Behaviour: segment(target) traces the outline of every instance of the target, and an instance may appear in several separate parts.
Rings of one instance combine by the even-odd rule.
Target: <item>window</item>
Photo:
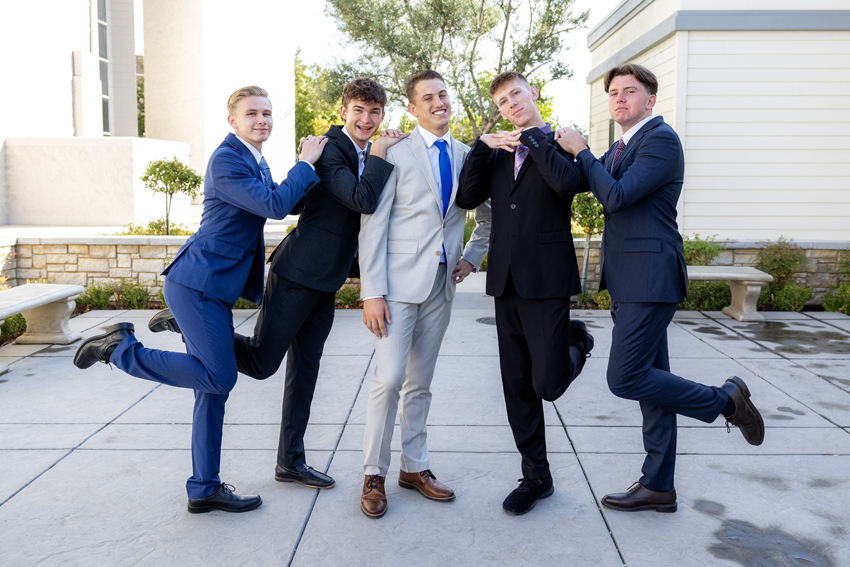
[[[613,119],[609,119],[609,126],[608,141],[609,147],[614,144],[615,132],[615,123]]]
[[[108,45],[108,26],[107,19],[106,0],[97,0],[97,10],[98,50],[100,77],[102,88],[101,92],[102,98],[103,126],[103,136],[109,136],[111,132],[110,128],[109,119],[110,100],[109,93],[109,68]]]

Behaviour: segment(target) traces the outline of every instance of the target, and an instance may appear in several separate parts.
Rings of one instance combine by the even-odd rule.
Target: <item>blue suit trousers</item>
[[[225,403],[237,379],[237,369],[233,346],[234,333],[231,304],[194,289],[166,280],[164,287],[164,296],[182,332],[186,347],[186,353],[146,349],[133,335],[124,339],[112,353],[110,360],[116,367],[133,376],[172,386],[193,389],[195,393],[192,436],[192,452],[193,474],[187,481],[188,498],[201,498],[211,495],[220,482],[219,475]]]
[[[614,324],[607,376],[609,388],[618,397],[639,401],[643,417],[643,434],[646,457],[642,470],[643,476],[639,481],[646,489],[665,492],[674,488],[674,479],[677,435],[677,413],[709,424],[718,417],[728,401],[728,394],[720,388],[689,381],[670,372],[667,331],[677,307],[676,303],[612,303],[611,313]]]

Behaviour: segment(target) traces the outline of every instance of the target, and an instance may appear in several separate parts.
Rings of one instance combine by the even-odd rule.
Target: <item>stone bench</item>
[[[0,325],[8,317],[19,313],[23,315],[27,324],[27,331],[16,340],[16,344],[56,344],[67,345],[81,338],[81,334],[70,329],[69,318],[75,307],[75,298],[86,290],[78,285],[42,284],[26,284],[0,292]],[[0,375],[8,369],[0,363]]]
[[[773,276],[751,267],[713,266],[687,266],[688,279],[694,281],[728,281],[731,289],[731,305],[724,308],[723,313],[739,321],[750,322],[757,322],[764,321],[764,317],[757,312],[757,302],[763,287],[773,282]]]

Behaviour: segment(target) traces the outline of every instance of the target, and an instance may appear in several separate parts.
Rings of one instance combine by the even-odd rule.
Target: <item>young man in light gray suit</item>
[[[376,371],[371,384],[364,444],[364,484],[360,507],[368,517],[379,518],[387,512],[387,503],[384,482],[390,463],[390,447],[396,415],[400,417],[402,445],[399,485],[419,492],[431,500],[448,501],[455,499],[454,491],[436,480],[430,469],[426,439],[426,423],[431,399],[430,386],[440,346],[449,323],[456,284],[465,277],[460,263],[465,214],[454,202],[459,174],[469,148],[451,137],[449,130],[451,106],[444,80],[436,71],[423,71],[412,76],[407,82],[408,110],[418,121],[418,126],[409,136],[388,150],[386,159],[394,166],[374,214],[362,216],[359,249],[364,324],[376,335]]]

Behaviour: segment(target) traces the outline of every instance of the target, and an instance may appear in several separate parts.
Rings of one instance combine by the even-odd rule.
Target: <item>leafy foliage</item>
[[[341,104],[341,84],[337,90],[332,84],[335,78],[327,71],[316,65],[306,65],[300,57],[301,50],[297,49],[295,57],[295,143],[298,148],[299,139],[308,135],[323,135],[334,124],[343,124],[339,111]]]
[[[813,297],[813,289],[791,282],[789,282],[774,292],[771,298],[771,302],[774,308],[779,311],[789,311],[798,312],[802,310],[806,302],[810,301]]]
[[[403,106],[407,103],[404,87],[407,76],[425,69],[435,69],[445,78],[456,105],[456,115],[463,115],[456,138],[466,141],[493,130],[500,116],[486,89],[493,76],[507,70],[519,71],[540,88],[547,82],[572,77],[572,71],[559,59],[569,32],[586,26],[590,11],[573,13],[574,0],[404,0],[327,0],[328,14],[337,21],[339,29],[349,38],[349,43],[363,55],[354,63],[339,62],[331,72],[340,86],[355,76],[371,76],[383,83],[393,101]],[[464,131],[462,120],[466,120],[471,132]]]
[[[788,283],[793,275],[805,267],[808,261],[804,254],[793,241],[781,237],[775,242],[759,242],[765,247],[758,252],[756,268],[773,276],[774,281],[769,287],[770,293],[774,293]]]
[[[195,233],[180,223],[170,224],[168,231],[166,229],[166,219],[163,217],[148,222],[147,226],[137,225],[130,223],[124,227],[123,231],[115,234],[120,235],[165,235],[170,233],[170,235],[191,235]]]
[[[258,309],[259,307],[258,305],[244,298],[240,297],[233,305],[233,309]]]
[[[850,274],[850,249],[843,249],[839,251],[839,273],[844,275]]]
[[[701,239],[698,233],[692,238],[686,235],[683,236],[684,254],[685,261],[688,266],[708,266],[726,247],[726,241],[720,242],[715,241],[717,235],[713,235],[705,239]]]
[[[580,227],[588,242],[594,234],[602,234],[604,227],[603,207],[595,197],[590,192],[578,193],[573,199],[572,206],[572,220],[574,224]]]
[[[351,309],[356,307],[358,303],[360,294],[360,289],[359,285],[354,287],[343,287],[336,291],[336,300],[341,308]]]
[[[679,305],[678,309],[683,310],[718,311],[731,304],[731,291],[728,281],[693,281],[688,283],[688,297],[684,302]]]
[[[111,298],[116,292],[117,286],[105,284],[98,284],[88,288],[84,293],[82,293],[75,299],[77,310],[86,307],[91,310],[98,310],[107,309]]]
[[[122,279],[116,288],[115,294],[120,306],[126,309],[146,309],[150,300],[150,291],[142,284],[138,282],[129,282]]]
[[[16,254],[14,253],[8,253],[0,259],[0,270],[2,270],[4,266],[14,258]],[[8,280],[7,276],[0,274],[0,291],[8,288],[9,286],[4,284]]]
[[[144,175],[140,178],[148,189],[156,193],[164,193],[166,200],[166,207],[165,222],[166,234],[170,234],[169,223],[172,199],[175,194],[184,194],[192,198],[196,198],[204,177],[198,174],[188,166],[184,164],[175,156],[172,160],[161,159],[150,162]]]
[[[828,290],[823,299],[823,306],[825,311],[842,312],[840,313],[850,314],[850,284],[844,284],[836,290]]]
[[[142,75],[137,78],[136,92],[137,98],[137,132],[138,137],[145,137],[145,109],[144,86],[144,75]],[[137,56],[137,60],[143,73],[144,70],[144,56]]]
[[[25,332],[27,328],[25,318],[21,314],[18,314],[7,317],[1,326],[0,324],[0,346],[1,346],[13,340]]]
[[[602,291],[596,291],[592,292],[592,297],[594,301],[598,305],[600,309],[606,310],[610,310],[612,301],[608,290],[604,290]]]
[[[578,294],[577,300],[579,306],[587,306],[591,306],[593,303],[593,292],[589,291],[583,291]]]

